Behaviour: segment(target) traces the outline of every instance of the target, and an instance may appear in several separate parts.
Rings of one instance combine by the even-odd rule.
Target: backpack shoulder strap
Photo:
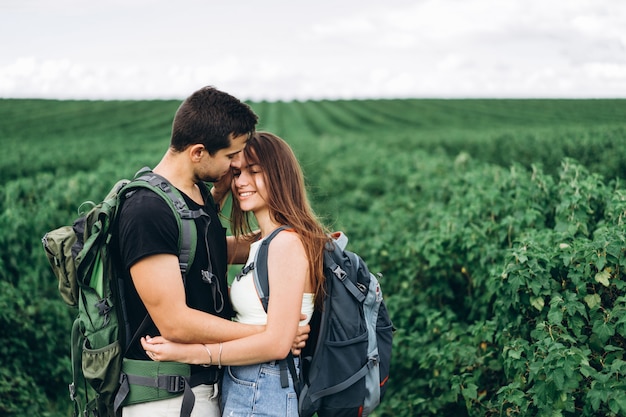
[[[241,275],[244,275],[251,270],[254,270],[254,283],[265,310],[267,311],[269,296],[268,267],[267,262],[268,252],[268,248],[271,241],[279,232],[290,227],[283,225],[276,229],[269,235],[265,238],[256,254],[254,262],[243,269]],[[336,232],[331,235],[335,247],[338,247],[341,252],[345,251],[348,241],[348,237],[342,232]],[[332,249],[329,247],[329,251],[325,251],[325,262],[331,263],[336,269],[337,265],[332,256]],[[336,273],[341,273],[338,269]]]
[[[263,240],[256,254],[255,259],[252,264],[248,268],[248,270],[253,269],[253,280],[265,311],[267,311],[269,300],[268,260],[268,248],[271,241],[277,234],[290,227],[284,225],[277,228]]]
[[[175,217],[179,227],[179,264],[184,280],[188,270],[194,259],[197,242],[197,233],[194,219],[208,215],[203,209],[193,210],[189,209],[181,193],[163,177],[155,173],[149,167],[145,167],[137,172],[133,180],[125,188],[125,193],[135,188],[142,187],[150,189],[159,195],[164,198],[175,214]]]
[[[351,272],[354,280],[357,272],[360,266],[360,261],[357,255],[349,251],[344,250],[339,244],[335,244],[333,249],[331,249],[324,251],[324,266],[333,273],[333,274],[359,302],[363,302],[365,300],[367,289],[360,290],[357,286],[357,284],[351,280],[348,274]],[[341,263],[345,265],[342,261],[342,258],[347,258],[349,263],[347,269],[349,266],[350,271],[346,271],[338,264]]]
[[[163,198],[171,208],[178,225],[179,233],[178,245],[179,249],[179,264],[184,286],[186,282],[186,274],[194,260],[197,243],[197,231],[194,219],[209,215],[202,209],[190,210],[181,193],[165,178],[155,173],[148,167],[142,167],[135,175],[133,180],[129,182],[119,194],[120,202],[127,197],[138,188],[148,188]],[[120,388],[114,398],[114,409],[116,413],[128,394],[128,379],[122,376]],[[127,336],[126,350],[130,347],[143,333],[152,319],[147,313],[132,337]],[[185,383],[185,390],[181,412],[188,409],[188,402],[194,399],[188,398],[188,387]],[[214,204],[209,190],[205,183],[199,187],[204,199],[208,198]],[[127,316],[124,312],[125,321]]]
[[[253,271],[253,279],[256,289],[265,311],[267,312],[269,301],[269,288],[268,265],[268,251],[269,245],[275,236],[283,230],[291,227],[283,225],[277,228],[263,240],[256,254],[255,259],[252,264],[242,270],[242,274],[247,273],[251,268]],[[290,351],[288,356],[279,362],[281,387],[285,388],[289,386],[287,371],[291,373],[297,395],[300,391],[297,371],[296,373],[294,358]]]

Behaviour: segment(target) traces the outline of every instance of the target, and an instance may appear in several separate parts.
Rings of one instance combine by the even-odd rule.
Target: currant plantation
[[[331,229],[345,231],[350,237],[349,249],[359,253],[374,271],[381,271],[386,304],[397,329],[387,393],[376,416],[606,416],[626,414],[626,393],[622,382],[626,376],[626,224],[626,100],[401,100],[250,102],[260,119],[259,129],[272,131],[291,143],[304,168],[312,205]],[[168,143],[171,121],[179,101],[68,101],[0,99],[0,139],[6,151],[0,159],[0,326],[3,330],[0,345],[0,415],[69,416],[67,384],[70,379],[69,332],[75,311],[64,305],[40,245],[44,232],[72,221],[83,201],[99,201],[119,178],[128,177],[144,165],[155,166]]]

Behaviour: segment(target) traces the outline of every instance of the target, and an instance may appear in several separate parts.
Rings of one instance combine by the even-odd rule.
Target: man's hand
[[[227,173],[222,176],[219,180],[214,182],[212,187],[211,192],[213,199],[218,205],[221,208],[228,195],[231,191],[231,187],[233,176],[232,171],[230,168]]]

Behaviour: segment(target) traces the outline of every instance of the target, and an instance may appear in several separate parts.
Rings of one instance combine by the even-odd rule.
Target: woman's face
[[[267,200],[268,194],[265,182],[264,174],[261,166],[253,161],[248,161],[243,151],[232,165],[233,173],[233,178],[232,189],[234,197],[238,199],[240,207],[244,211],[251,211],[256,213],[261,210],[267,208]]]

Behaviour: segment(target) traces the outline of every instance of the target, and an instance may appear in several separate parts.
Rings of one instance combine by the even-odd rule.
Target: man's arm
[[[155,324],[164,338],[181,343],[210,343],[227,341],[252,335],[262,331],[264,326],[257,326],[245,325],[188,307],[186,303],[185,292],[177,256],[168,254],[158,254],[141,259],[130,268],[130,273],[137,291]]]

